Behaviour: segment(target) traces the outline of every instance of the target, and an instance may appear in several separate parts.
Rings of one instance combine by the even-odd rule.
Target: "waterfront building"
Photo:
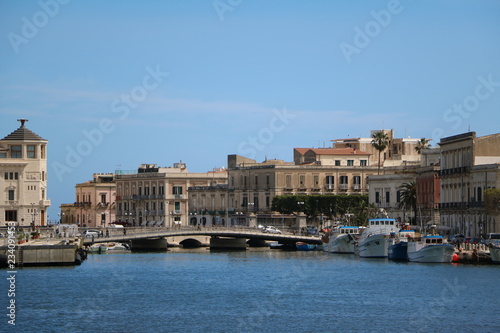
[[[440,166],[440,155],[441,151],[439,147],[435,148],[422,150],[421,157],[421,167],[416,170],[416,203],[419,220],[418,222],[427,225],[436,225],[440,224],[439,204],[440,202],[440,189],[441,191],[439,174]],[[442,232],[449,232],[449,228],[440,226]]]
[[[60,208],[61,210],[60,222],[66,224],[76,224],[85,227],[109,227],[110,224],[116,221],[116,208],[115,204],[116,196],[116,188],[115,177],[113,173],[95,173],[92,180],[79,184],[75,185],[75,197],[76,201],[72,204],[62,204]]]
[[[316,195],[339,194],[368,194],[367,177],[377,173],[377,167],[368,165],[370,155],[356,149],[339,149],[337,153],[332,150],[295,148],[294,153],[297,163],[284,162],[283,160],[266,160],[262,163],[237,155],[228,155],[228,206],[234,209],[229,211],[231,219],[239,219],[256,215],[256,224],[294,227],[296,216],[282,215],[272,211],[272,199],[278,195]],[[309,160],[311,156],[320,159],[319,163]],[[341,161],[340,165],[335,165],[336,159]],[[319,221],[311,221],[312,224],[319,224]],[[356,163],[346,163],[350,160],[356,161]],[[366,165],[360,161],[367,160]]]
[[[439,174],[441,181],[440,204],[439,203],[441,224],[447,226],[456,233],[461,233],[468,236],[478,236],[493,232],[500,232],[500,217],[496,215],[487,215],[483,206],[484,191],[489,188],[499,188],[500,184],[500,133],[480,137],[476,137],[476,132],[468,132],[458,135],[442,138],[439,143],[441,150],[441,161]]]
[[[409,184],[415,181],[417,168],[413,166],[402,169],[400,168],[389,168],[385,170],[386,174],[382,175],[373,175],[368,177],[367,181],[369,185],[369,203],[374,204],[376,208],[387,213],[388,218],[393,218],[402,223],[409,223],[411,218],[415,215],[413,210],[405,210],[404,208],[400,208],[402,185],[406,183]]]
[[[5,222],[15,222],[20,226],[34,226],[39,225],[43,226],[47,224],[47,210],[50,205],[50,201],[47,197],[47,141],[30,130],[25,125],[28,119],[19,119],[21,126],[16,130],[0,140],[0,220],[3,226]]]
[[[227,173],[225,169],[219,169],[203,173],[189,173],[185,163],[179,162],[170,167],[159,167],[155,164],[141,164],[136,171],[118,171],[116,175],[116,217],[119,222],[132,226],[161,226],[165,227],[184,226],[189,225],[189,207],[188,196],[190,187],[213,186],[220,184],[227,184]]]

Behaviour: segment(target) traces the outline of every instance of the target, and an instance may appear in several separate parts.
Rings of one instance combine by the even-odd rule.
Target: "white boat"
[[[323,250],[326,252],[346,254],[354,253],[354,246],[360,234],[363,229],[359,227],[355,226],[338,226],[322,238],[323,244]]]
[[[107,253],[108,248],[107,247],[105,244],[94,244],[90,246],[89,247],[89,252],[92,253],[102,254]]]
[[[396,219],[384,218],[368,219],[368,226],[361,234],[357,244],[355,247],[355,252],[359,257],[366,258],[383,258],[388,257],[388,241],[391,233],[397,233],[399,230]]]
[[[408,249],[407,247],[408,260],[412,262],[433,263],[451,263],[455,249],[454,245],[447,244],[443,236],[437,235],[430,235],[419,238],[410,238],[408,241]]]
[[[108,252],[109,251],[125,251],[129,250],[129,246],[128,248],[125,244],[119,243],[107,243],[103,244],[106,246]]]
[[[500,263],[500,247],[498,246],[490,245],[490,252],[491,258],[494,263]]]

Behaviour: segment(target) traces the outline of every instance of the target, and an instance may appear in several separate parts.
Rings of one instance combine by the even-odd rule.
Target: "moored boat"
[[[354,253],[354,249],[355,243],[359,236],[361,230],[363,230],[362,228],[355,226],[339,226],[331,231],[322,239],[323,243],[323,247],[324,251],[334,253],[338,253],[345,254]]]
[[[391,234],[388,241],[388,259],[392,260],[408,261],[407,253],[408,239],[416,236],[414,230],[401,230],[396,234]]]
[[[316,245],[312,244],[310,244],[302,242],[296,242],[296,246],[297,250],[302,251],[311,251],[316,249]]]
[[[377,218],[368,220],[368,226],[361,234],[358,242],[355,247],[355,252],[359,257],[366,258],[384,258],[388,257],[388,241],[391,233],[395,233],[399,231],[396,220],[388,218]]]
[[[429,235],[418,238],[410,238],[408,241],[408,260],[412,262],[433,263],[451,263],[455,252],[455,248],[452,244],[447,244],[443,236],[437,235]]]
[[[493,262],[496,263],[500,264],[500,246],[490,245],[490,255]]]

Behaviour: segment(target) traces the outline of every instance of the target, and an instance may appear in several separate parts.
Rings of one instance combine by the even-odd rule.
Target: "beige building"
[[[372,130],[369,138],[356,138],[338,139],[332,140],[333,144],[333,148],[351,148],[368,153],[371,157],[370,162],[375,165],[378,165],[378,151],[373,147],[371,136],[375,133],[381,131],[388,135],[389,142],[387,147],[381,154],[381,159],[384,167],[398,166],[406,164],[414,164],[418,165],[420,162],[420,156],[414,148],[418,146],[420,139],[412,138],[394,138],[394,130]]]
[[[61,204],[61,217],[60,222],[66,224],[76,224],[85,227],[109,227],[110,224],[116,221],[116,207],[115,203],[116,197],[116,187],[114,174],[110,173],[95,173],[91,181],[84,182],[75,186],[75,197],[76,201],[72,204]]]
[[[257,163],[253,160],[236,155],[228,155],[228,201],[227,205],[232,219],[240,221],[242,217],[251,214],[257,214],[257,223],[264,224],[287,225],[281,219],[290,218],[289,227],[296,217],[288,217],[275,214],[271,209],[273,198],[278,195],[310,195],[341,194],[368,194],[368,190],[366,180],[369,175],[377,174],[377,167],[360,164],[360,160],[369,160],[369,156],[363,153],[357,154],[354,149],[343,150],[343,154],[335,154],[329,151],[328,155],[333,157],[321,160],[335,163],[335,158],[342,161],[340,166],[318,164],[304,159],[300,165],[285,162],[281,160],[267,160],[261,163]],[[295,155],[302,153],[305,158],[312,149],[302,150],[297,147],[294,151]],[[348,165],[347,161],[352,159],[357,162]],[[321,157],[317,150],[314,154]]]
[[[26,119],[20,119],[21,125],[18,129],[0,140],[0,224],[4,225],[8,222],[17,222],[19,226],[42,225],[47,225],[47,210],[50,205],[50,201],[47,197],[47,141],[28,129],[25,125]]]
[[[489,188],[500,188],[500,133],[476,138],[476,132],[469,132],[449,137],[442,138],[439,144],[441,148],[441,164],[439,173],[441,182],[440,203],[440,210],[441,224],[447,226],[456,233],[461,233],[467,236],[478,236],[493,232],[500,232],[500,217],[486,214],[483,207],[484,191]]]
[[[397,219],[400,222],[406,223],[410,221],[409,217],[414,217],[414,211],[405,210],[399,207],[401,199],[401,186],[406,183],[410,183],[415,181],[416,173],[415,175],[416,168],[396,171],[394,169],[392,174],[379,175],[375,175],[368,177],[369,189],[369,202],[375,204],[375,207],[381,209],[387,213],[388,217]]]
[[[131,226],[161,226],[165,227],[184,226],[189,225],[189,212],[188,191],[189,187],[208,186],[213,186],[227,183],[227,172],[223,170],[216,170],[204,173],[189,173],[185,164],[180,162],[171,167],[159,167],[154,164],[144,164],[139,166],[137,172],[125,172],[116,175],[116,210],[116,217],[118,221]]]

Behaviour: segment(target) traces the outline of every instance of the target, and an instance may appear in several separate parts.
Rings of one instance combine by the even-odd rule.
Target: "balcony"
[[[51,205],[51,201],[49,200],[40,200],[39,205],[42,206],[49,206]]]
[[[347,191],[348,189],[348,184],[340,184],[339,186],[340,190]]]
[[[182,210],[175,210],[174,209],[173,214],[180,215],[182,214]]]
[[[325,187],[326,190],[333,190],[335,189],[334,184],[326,184]]]
[[[354,184],[353,186],[353,190],[358,191],[362,190],[361,189],[361,185],[359,184]]]

